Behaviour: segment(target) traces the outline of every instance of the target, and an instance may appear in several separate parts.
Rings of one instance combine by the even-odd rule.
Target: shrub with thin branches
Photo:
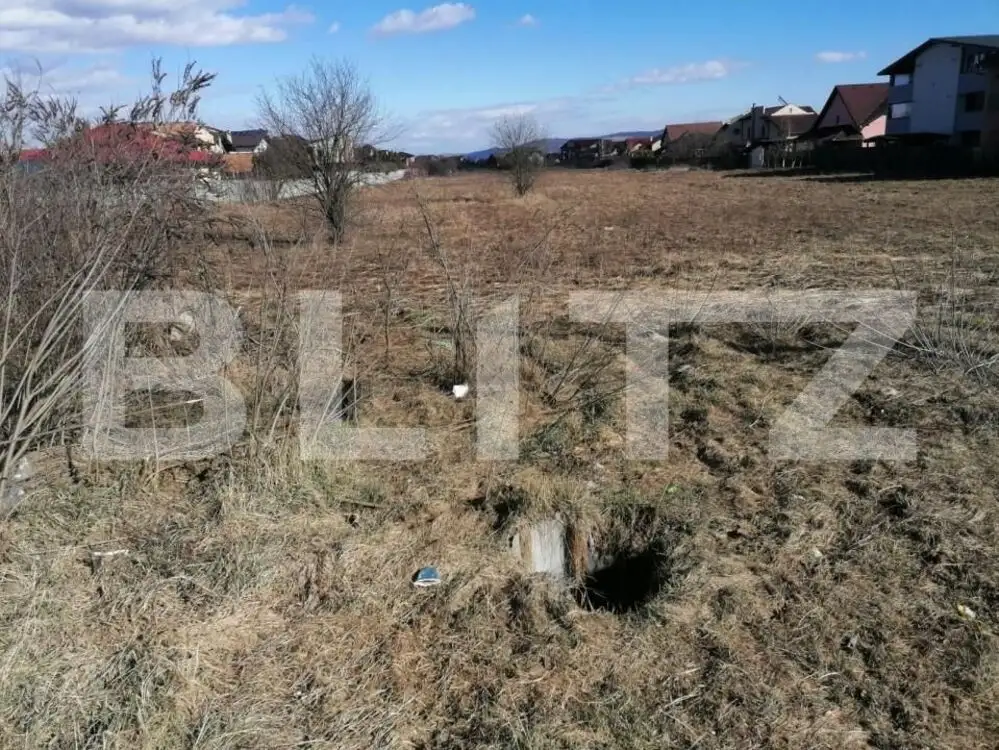
[[[492,132],[493,144],[500,153],[499,162],[507,171],[517,196],[523,196],[533,188],[539,174],[544,165],[544,136],[540,124],[530,114],[503,117],[494,126]]]
[[[308,175],[312,183],[312,192],[325,218],[331,240],[335,243],[344,239],[348,226],[352,201],[357,188],[365,182],[356,157],[356,149],[363,144],[372,144],[386,137],[382,132],[384,121],[372,92],[355,67],[347,62],[327,61],[315,58],[301,74],[280,79],[271,90],[262,92],[258,100],[261,124],[274,136],[290,146],[281,150],[280,164],[284,170]]]
[[[153,63],[152,91],[134,104],[122,120],[123,107],[106,108],[94,122],[81,117],[75,101],[46,96],[18,81],[7,80],[0,112],[0,315],[0,501],[7,496],[11,479],[22,458],[40,444],[72,438],[80,428],[78,412],[83,363],[100,330],[85,335],[81,324],[88,293],[101,290],[130,291],[154,286],[170,275],[173,249],[190,236],[200,205],[186,147],[156,134],[157,128],[168,120],[194,118],[201,93],[214,78],[189,64],[174,91],[163,90],[164,76],[158,62]],[[21,150],[33,142],[46,148],[35,153],[37,169],[26,169]]]

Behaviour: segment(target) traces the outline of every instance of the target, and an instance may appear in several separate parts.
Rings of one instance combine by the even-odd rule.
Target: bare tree
[[[500,152],[498,157],[502,166],[508,170],[511,182],[518,196],[522,196],[531,190],[544,163],[544,136],[542,128],[534,117],[528,114],[522,114],[511,116],[505,116],[494,124],[491,135],[494,147]]]
[[[386,136],[382,131],[383,121],[369,87],[351,63],[313,58],[305,72],[278,80],[273,91],[263,91],[258,98],[259,118],[271,136],[299,142],[304,147],[284,149],[282,156],[297,163],[287,165],[294,171],[305,170],[311,177],[315,196],[326,220],[331,239],[335,242],[342,240],[347,230],[351,200],[363,178],[354,150]]]

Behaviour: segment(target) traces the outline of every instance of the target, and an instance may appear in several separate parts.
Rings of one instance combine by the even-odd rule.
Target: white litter
[[[464,398],[468,394],[469,390],[469,386],[466,384],[458,384],[454,385],[452,390],[454,395],[455,399],[460,400]]]
[[[965,620],[972,621],[976,619],[977,615],[973,609],[962,604],[958,604],[956,607],[957,612],[960,617]]]

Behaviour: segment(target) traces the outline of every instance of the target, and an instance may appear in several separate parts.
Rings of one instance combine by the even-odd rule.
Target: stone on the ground
[[[566,525],[561,519],[557,518],[536,523],[514,535],[512,542],[512,549],[526,564],[530,572],[549,574],[559,579],[565,579],[569,573],[568,558],[566,552]]]

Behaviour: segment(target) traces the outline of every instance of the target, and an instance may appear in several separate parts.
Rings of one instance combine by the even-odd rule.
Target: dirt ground
[[[0,527],[0,747],[293,748],[992,748],[999,729],[999,558],[995,491],[999,468],[999,180],[907,181],[701,173],[561,172],[545,174],[534,193],[519,199],[496,174],[406,181],[367,190],[348,243],[329,248],[309,203],[222,208],[204,243],[178,264],[177,286],[218,288],[241,313],[246,350],[225,372],[247,398],[248,436],[231,454],[197,464],[83,467],[73,482],[60,453],[48,456],[26,499]],[[681,293],[879,290],[916,292],[919,316],[845,400],[830,426],[912,429],[918,447],[908,460],[775,460],[770,433],[799,394],[843,347],[854,327],[799,315],[737,323],[648,324],[668,339],[668,358],[655,362],[668,386],[668,455],[661,461],[628,459],[625,326],[573,320],[568,301],[580,290],[672,299]],[[303,462],[298,454],[296,364],[303,355],[294,293],[322,289],[343,294],[345,368],[356,386],[358,426],[427,428],[426,461]],[[516,294],[519,304],[519,459],[477,461],[474,330],[488,309]],[[557,513],[616,562],[608,573],[563,584],[529,573],[508,548],[514,532]],[[415,589],[410,578],[424,564],[439,568],[441,586]],[[473,396],[455,401],[450,386],[467,379]]]

